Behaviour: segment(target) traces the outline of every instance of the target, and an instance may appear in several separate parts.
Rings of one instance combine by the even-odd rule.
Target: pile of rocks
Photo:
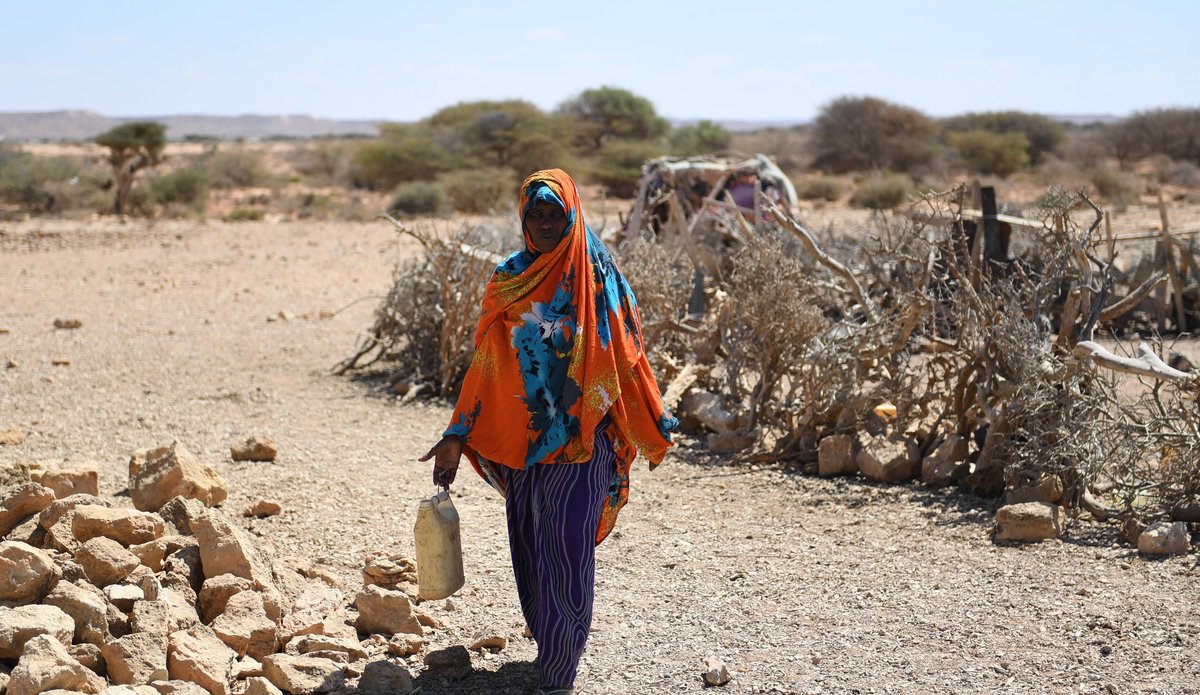
[[[819,441],[816,471],[820,476],[861,475],[876,482],[899,483],[917,479],[932,487],[952,486],[967,474],[971,465],[968,459],[968,443],[963,436],[950,434],[923,459],[912,438],[896,433],[887,434],[835,435],[826,436]],[[1004,492],[1004,505],[997,510],[993,539],[997,542],[1036,542],[1062,536],[1068,525],[1068,515],[1062,505],[1063,491],[1061,479],[1053,476],[1046,476],[1010,486]],[[1124,531],[1121,535],[1144,555],[1153,556],[1186,554],[1191,549],[1184,522],[1166,522]]]
[[[0,694],[29,695],[55,689],[84,693],[213,694],[321,693],[353,687],[362,692],[406,693],[412,689],[410,670],[424,648],[425,627],[438,624],[414,607],[415,565],[403,558],[385,558],[383,565],[367,565],[372,577],[355,599],[357,617],[334,578],[315,571],[306,576],[282,565],[215,507],[229,492],[219,475],[180,446],[135,452],[130,461],[129,494],[134,510],[98,495],[96,466],[45,467],[23,464],[0,468],[0,637]]]

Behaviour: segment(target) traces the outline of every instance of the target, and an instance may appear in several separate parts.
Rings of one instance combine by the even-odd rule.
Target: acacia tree
[[[932,158],[937,130],[935,122],[916,109],[872,97],[847,97],[838,98],[823,107],[814,124],[812,140],[816,167],[839,173],[885,168],[900,171],[928,162]]]
[[[157,122],[140,121],[122,124],[98,136],[94,142],[110,149],[109,162],[112,167],[115,186],[114,214],[120,214],[124,212],[129,193],[132,188],[136,173],[143,168],[154,166],[162,161],[166,140],[166,126]]]
[[[614,139],[645,140],[659,137],[666,133],[668,126],[667,121],[658,115],[652,102],[627,90],[615,87],[603,86],[596,89],[586,90],[579,95],[562,103],[558,108],[560,114],[571,117],[577,121],[579,143],[585,151],[593,153],[599,150],[606,142]]]

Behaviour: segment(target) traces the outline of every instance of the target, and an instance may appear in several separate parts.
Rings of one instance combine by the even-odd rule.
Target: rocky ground
[[[706,657],[722,660],[732,676],[726,693],[891,692],[1200,692],[1200,586],[1195,555],[1150,561],[1119,542],[1112,528],[1081,521],[1061,540],[1002,548],[988,538],[995,505],[942,490],[807,477],[773,466],[731,466],[686,439],[653,475],[640,464],[617,532],[599,548],[596,619],[580,682],[582,693],[681,693],[702,691]],[[99,462],[101,496],[123,494],[130,451],[180,441],[228,481],[230,516],[260,497],[283,505],[281,515],[239,521],[285,562],[321,564],[340,578],[351,593],[360,586],[363,555],[375,551],[410,553],[418,500],[432,492],[427,467],[415,461],[436,438],[450,412],[444,403],[401,403],[383,395],[379,379],[330,377],[326,370],[350,351],[386,287],[394,258],[413,249],[381,224],[33,222],[0,225],[0,368],[0,432],[15,426],[27,435],[21,444],[0,446],[0,463],[39,459]],[[473,654],[475,672],[459,682],[415,673],[422,694],[527,692],[533,682],[534,645],[525,637],[508,565],[501,504],[482,482],[465,473],[453,490],[463,525],[467,586],[452,599],[423,606],[447,626],[430,635],[430,648],[470,643],[479,634],[498,631],[510,640],[499,654]],[[257,433],[280,443],[275,463],[233,462],[229,447]],[[54,328],[54,319],[79,319],[78,329]]]

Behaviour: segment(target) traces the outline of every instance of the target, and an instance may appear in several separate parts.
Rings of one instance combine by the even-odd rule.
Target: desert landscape
[[[589,693],[701,692],[706,657],[721,661],[732,676],[725,693],[898,692],[1195,692],[1200,679],[1200,599],[1194,555],[1148,559],[1117,539],[1113,526],[1080,519],[1060,538],[1038,544],[996,545],[990,537],[995,502],[954,490],[804,475],[788,464],[733,463],[706,450],[701,437],[683,436],[665,464],[652,474],[637,466],[631,498],[614,535],[599,548],[597,613],[579,691]],[[45,460],[47,466],[97,463],[100,496],[127,507],[128,459],[135,450],[179,442],[228,482],[224,513],[280,564],[327,577],[349,602],[362,585],[363,558],[372,553],[410,555],[417,501],[432,491],[427,466],[414,461],[437,437],[450,413],[446,402],[396,399],[385,390],[386,376],[334,377],[329,372],[368,325],[397,258],[418,254],[417,245],[384,223],[32,220],[0,226],[0,327],[1,429],[14,426],[25,434],[23,443],[0,447],[0,464]],[[457,681],[425,666],[419,653],[405,661],[422,693],[522,692],[534,685],[534,643],[526,638],[510,576],[501,502],[482,481],[464,473],[452,491],[461,516],[467,584],[454,598],[420,605],[440,625],[427,634],[427,652],[493,635],[506,638],[503,650],[471,652],[471,672]],[[275,462],[234,462],[229,448],[256,434],[279,442]],[[241,517],[239,510],[260,499],[279,503],[283,512],[266,518]],[[386,641],[367,639],[368,660],[387,658]],[[78,329],[55,328],[55,319],[78,319]]]

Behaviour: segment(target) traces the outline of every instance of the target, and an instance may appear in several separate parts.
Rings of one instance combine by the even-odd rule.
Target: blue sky
[[[808,120],[828,101],[843,94],[869,94],[912,105],[934,115],[1009,108],[1055,114],[1126,114],[1142,108],[1200,105],[1200,2],[1179,0],[1153,2],[993,0],[989,2],[737,1],[497,3],[469,2],[288,2],[56,1],[0,0],[0,111],[33,111],[77,108],[124,116],[188,114],[302,114],[334,118],[414,120],[461,100],[524,98],[546,109],[587,88],[608,84],[628,88],[652,100],[662,114],[674,118]]]

